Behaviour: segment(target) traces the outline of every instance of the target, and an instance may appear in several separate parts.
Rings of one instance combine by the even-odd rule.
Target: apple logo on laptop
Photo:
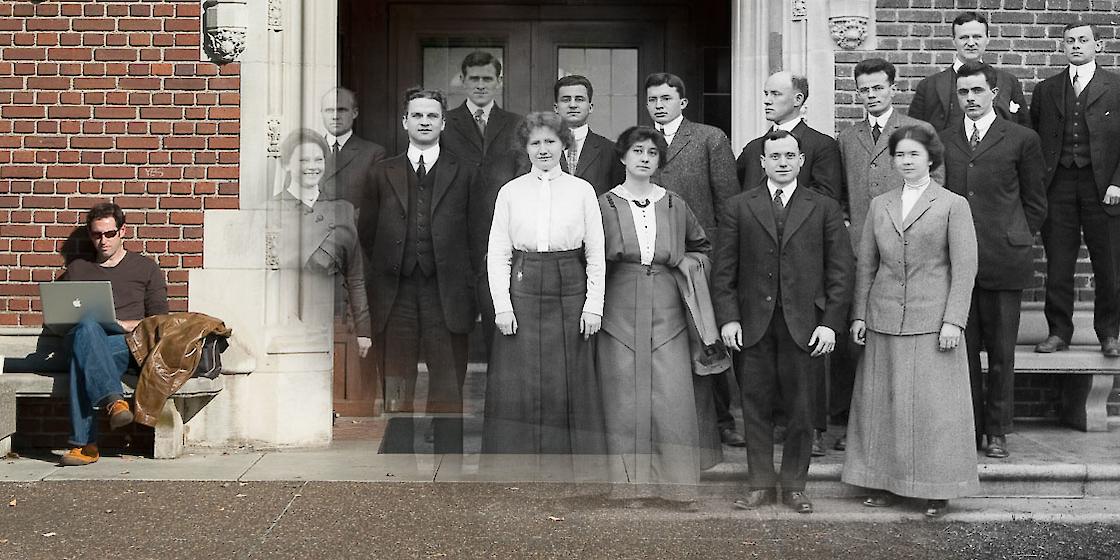
[[[77,308],[81,308],[82,307],[82,303],[80,299],[74,299],[72,303],[73,307]]]

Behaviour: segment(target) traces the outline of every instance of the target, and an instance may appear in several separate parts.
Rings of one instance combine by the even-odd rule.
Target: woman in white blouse
[[[648,127],[633,127],[623,132],[616,144],[616,152],[625,167],[626,179],[598,199],[603,216],[607,270],[603,331],[596,345],[604,405],[608,453],[628,455],[628,478],[643,485],[632,487],[616,485],[611,492],[616,498],[642,498],[652,495],[676,501],[691,510],[700,473],[699,442],[686,309],[672,271],[688,253],[705,253],[712,247],[693,213],[680,196],[650,182],[651,175],[666,163],[667,145],[662,133]]]
[[[488,373],[482,447],[483,453],[603,453],[602,414],[593,361],[592,336],[599,330],[603,311],[604,262],[602,221],[592,185],[562,171],[559,164],[564,151],[572,145],[572,135],[555,113],[530,113],[517,129],[517,136],[532,165],[530,172],[505,184],[498,193],[487,249],[487,272],[496,315],[496,326]]]

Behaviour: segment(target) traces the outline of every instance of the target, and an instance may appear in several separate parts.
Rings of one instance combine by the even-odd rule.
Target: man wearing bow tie
[[[682,115],[688,103],[684,81],[678,76],[668,73],[653,73],[645,79],[647,110],[657,129],[664,135],[669,148],[664,165],[651,179],[654,183],[680,195],[689,206],[715,247],[719,244],[717,223],[727,200],[742,191],[736,178],[734,157],[728,137],[720,128],[692,122]],[[709,428],[713,422],[718,423],[718,439],[725,444],[738,447],[745,445],[743,438],[735,429],[734,419],[729,410],[731,401],[728,372],[711,376],[694,376],[702,444],[709,449],[715,435]],[[701,462],[704,468],[713,467],[723,453],[718,452],[705,455]],[[708,419],[714,394],[716,420]]]
[[[1022,290],[1034,284],[1033,241],[1046,216],[1045,165],[1038,135],[1032,130],[999,117],[992,106],[998,94],[997,73],[991,66],[980,62],[970,62],[961,66],[957,75],[957,98],[964,115],[961,121],[939,133],[945,148],[946,188],[969,200],[976,227],[979,263],[965,335],[972,386],[977,447],[982,449],[982,435],[988,435],[987,456],[1004,459],[1009,453],[1005,436],[1011,430],[1014,404],[1014,356],[1019,324]],[[981,347],[988,351],[988,370],[985,377],[980,360]]]
[[[400,410],[411,411],[421,349],[429,371],[427,413],[461,413],[467,361],[467,336],[474,324],[476,312],[466,210],[476,167],[442,148],[439,138],[444,129],[445,100],[441,91],[413,89],[406,92],[402,124],[410,140],[406,153],[385,160],[373,168],[358,227],[360,240],[370,262],[370,294],[371,324],[383,353],[381,366],[385,376],[386,401],[399,400]],[[453,415],[434,418],[433,436],[436,453],[462,453],[462,419]]]
[[[325,94],[321,100],[321,116],[327,132],[324,138],[331,152],[330,163],[324,177],[324,191],[328,199],[348,200],[359,212],[361,202],[364,196],[365,184],[370,168],[385,157],[385,150],[382,146],[359,137],[353,131],[355,121],[358,116],[357,97],[353,92],[345,88],[333,88]]]
[[[1120,77],[1098,66],[1094,60],[1104,43],[1089,24],[1074,23],[1066,26],[1063,35],[1063,49],[1069,64],[1066,69],[1038,84],[1032,98],[1031,113],[1043,142],[1049,214],[1042,227],[1042,238],[1047,260],[1045,313],[1049,329],[1049,337],[1035,347],[1037,352],[1048,353],[1067,349],[1073,334],[1074,272],[1082,235],[1091,260],[1095,290],[1094,307],[1094,326],[1104,356],[1120,358],[1120,297],[1117,278],[1120,262],[1120,144]]]

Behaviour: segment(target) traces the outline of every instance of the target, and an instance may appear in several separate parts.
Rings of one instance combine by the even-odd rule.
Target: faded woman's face
[[[563,142],[555,131],[547,127],[536,127],[530,134],[526,144],[526,151],[533,166],[542,171],[548,171],[560,164],[560,157],[563,151]]]
[[[931,164],[928,151],[923,143],[910,139],[902,139],[896,145],[893,158],[895,168],[906,180],[912,183],[924,179],[930,172]]]
[[[325,173],[326,161],[324,150],[317,144],[308,142],[297,146],[288,163],[288,171],[291,175],[293,181],[298,183],[303,189],[309,189],[318,186]]]

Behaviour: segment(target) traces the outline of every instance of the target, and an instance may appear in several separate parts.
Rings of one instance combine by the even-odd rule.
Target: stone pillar
[[[187,422],[187,442],[191,445],[213,446],[252,445],[274,447],[324,445],[330,442],[332,419],[332,312],[310,317],[301,303],[323,290],[313,278],[287,263],[301,248],[284,237],[300,230],[301,224],[281,214],[272,202],[279,173],[279,147],[284,136],[301,127],[320,130],[318,99],[336,83],[337,3],[317,0],[246,0],[247,25],[245,47],[241,55],[241,92],[240,209],[205,211],[204,267],[189,272],[190,309],[222,318],[257,362],[251,374],[226,376],[226,388]]]
[[[773,72],[787,70],[806,75],[810,85],[810,95],[803,109],[804,118],[811,127],[834,136],[835,81],[834,72],[834,48],[829,23],[831,1],[783,0],[736,0],[733,9],[733,107],[732,142],[736,152],[767,129],[768,125],[763,116],[761,91],[766,77]]]

